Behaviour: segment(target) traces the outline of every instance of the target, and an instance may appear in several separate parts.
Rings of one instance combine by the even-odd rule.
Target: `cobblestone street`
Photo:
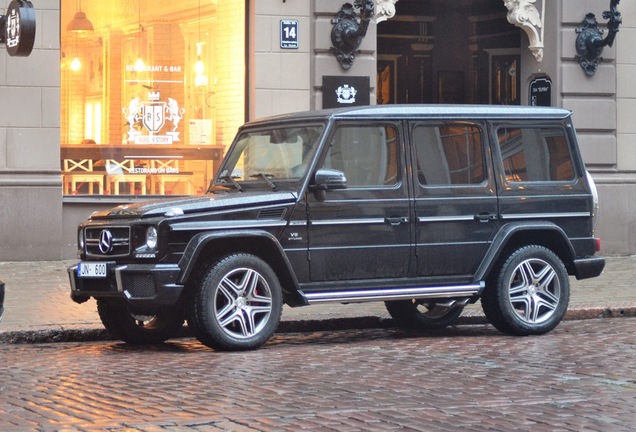
[[[277,335],[262,350],[240,353],[217,353],[188,338],[163,345],[141,348],[114,342],[4,345],[0,372],[0,430],[22,431],[83,430],[319,430],[323,431],[418,430],[436,431],[461,430],[621,431],[636,430],[636,374],[633,360],[636,353],[635,318],[565,321],[551,333],[540,337],[508,337],[489,326],[462,326],[427,335],[411,335],[395,329],[359,330]]]

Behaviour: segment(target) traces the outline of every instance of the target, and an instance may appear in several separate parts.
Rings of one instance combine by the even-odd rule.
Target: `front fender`
[[[201,255],[212,243],[218,243],[221,255],[234,252],[248,252],[263,258],[272,268],[277,275],[287,297],[288,303],[296,305],[305,304],[298,294],[299,285],[291,264],[277,238],[272,234],[266,231],[242,230],[231,230],[219,232],[204,232],[196,234],[189,242],[179,263],[181,271],[179,283],[186,284],[199,264],[211,258]]]

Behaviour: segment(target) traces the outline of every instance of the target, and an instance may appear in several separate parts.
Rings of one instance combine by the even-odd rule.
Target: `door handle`
[[[494,213],[480,213],[474,215],[474,219],[477,221],[482,222],[486,222],[493,221],[498,219],[498,215]]]
[[[384,221],[392,226],[397,226],[403,223],[408,223],[410,218],[406,217],[387,217]]]

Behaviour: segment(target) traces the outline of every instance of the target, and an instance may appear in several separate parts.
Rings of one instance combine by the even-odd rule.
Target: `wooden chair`
[[[151,160],[151,189],[152,193],[157,193],[161,195],[164,195],[166,191],[166,184],[171,185],[174,187],[181,184],[185,185],[188,196],[193,194],[192,172],[184,172],[180,171],[179,162],[178,160]]]
[[[128,159],[121,162],[110,159],[106,161],[106,182],[113,194],[118,195],[120,190],[120,184],[124,183],[129,184],[130,194],[137,194],[136,184],[140,185],[140,195],[146,195],[147,181],[147,173],[136,173],[135,171],[134,160]]]
[[[77,194],[80,187],[84,184],[88,184],[88,194],[94,194],[94,185],[97,183],[99,194],[103,194],[104,190],[104,175],[105,174],[93,171],[93,161],[90,159],[75,160],[69,159],[64,159],[63,186],[63,190],[64,194]]]

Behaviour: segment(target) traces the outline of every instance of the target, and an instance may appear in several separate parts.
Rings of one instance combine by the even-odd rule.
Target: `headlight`
[[[146,233],[146,247],[151,250],[156,248],[158,240],[158,236],[157,229],[153,226],[151,226],[147,228]]]

